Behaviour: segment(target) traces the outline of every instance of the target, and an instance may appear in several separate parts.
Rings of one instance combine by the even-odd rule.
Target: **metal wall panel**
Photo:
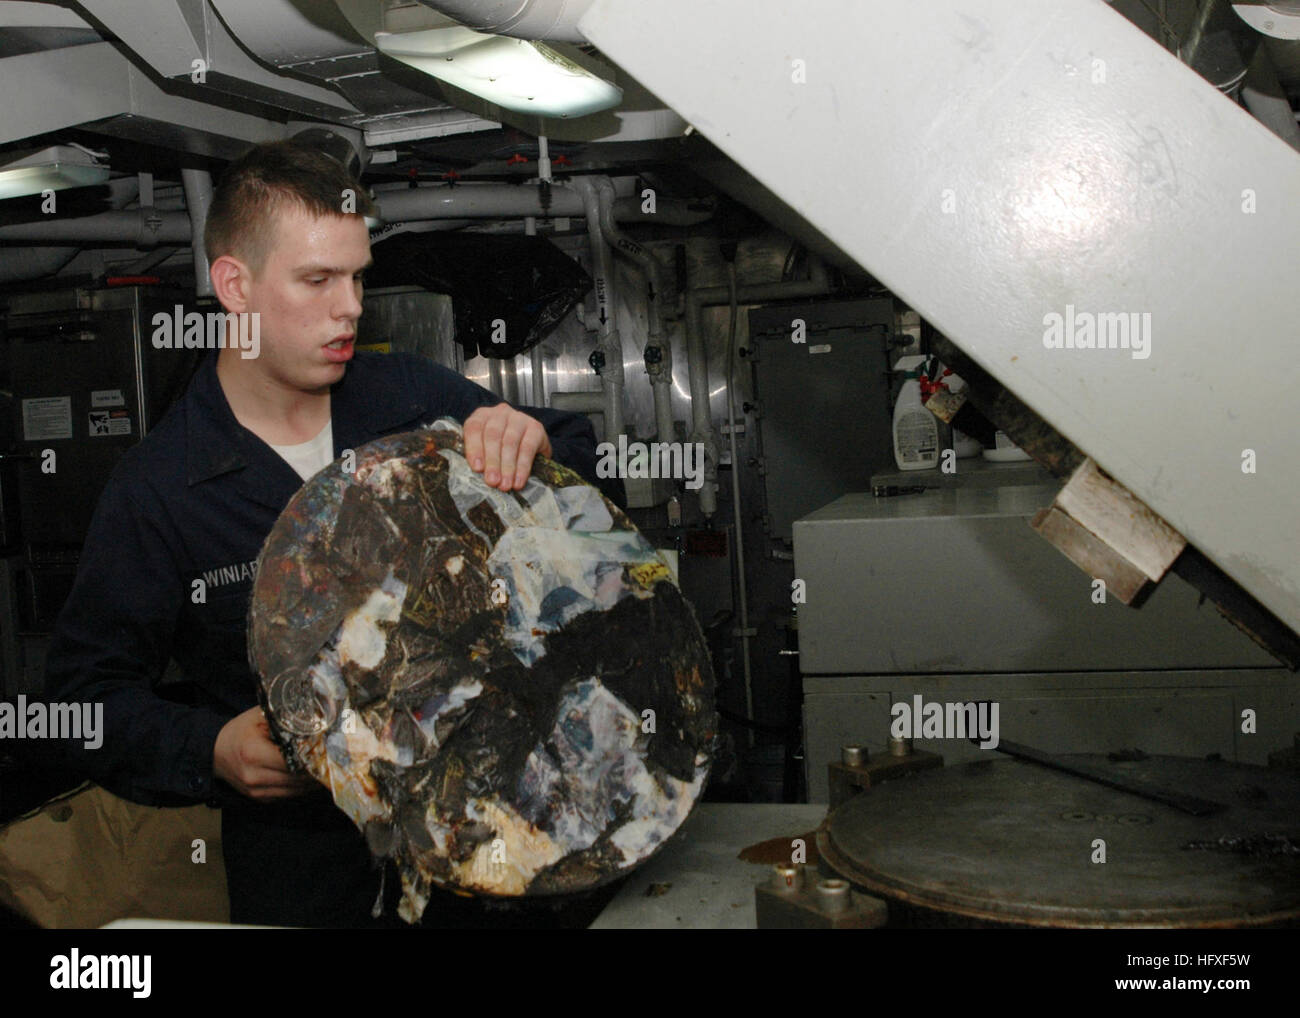
[[[1175,576],[1167,577],[1141,609],[1127,607],[1111,596],[1104,605],[1092,602],[1092,580],[1029,527],[1027,519],[1053,499],[1056,486],[934,490],[886,499],[856,492],[794,523],[795,575],[806,582],[807,604],[800,608],[801,667],[804,673],[870,674],[878,672],[1017,671],[1272,666],[1277,662],[1224,619],[1195,590]]]
[[[872,473],[893,464],[886,341],[894,329],[894,303],[888,299],[755,308],[749,312],[750,343],[759,410],[757,418],[762,444],[763,471],[770,536],[791,540],[794,521],[846,492],[867,490]],[[801,319],[808,330],[800,343],[791,341],[791,321]]]

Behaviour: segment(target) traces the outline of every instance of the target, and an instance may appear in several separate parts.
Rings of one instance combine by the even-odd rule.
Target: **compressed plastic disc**
[[[293,498],[272,530],[260,556],[250,612],[249,650],[273,733],[289,759],[329,787],[335,802],[364,832],[375,856],[395,859],[403,882],[402,917],[419,919],[433,884],[494,896],[550,894],[590,889],[625,873],[652,855],[685,820],[704,787],[716,723],[709,656],[696,620],[660,556],[620,511],[574,473],[539,456],[525,489],[507,494],[488,486],[465,461],[459,425],[448,421],[368,444],[314,476]]]

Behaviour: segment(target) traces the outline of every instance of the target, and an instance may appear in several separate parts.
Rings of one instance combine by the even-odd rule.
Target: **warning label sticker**
[[[29,399],[22,399],[23,437],[25,441],[35,441],[72,438],[71,396],[54,397]]]
[[[132,434],[130,414],[126,409],[114,409],[110,410],[89,410],[89,433],[90,437],[128,435]]]
[[[112,407],[122,407],[126,405],[122,390],[118,389],[112,390],[95,390],[91,392],[91,406],[95,408]]]

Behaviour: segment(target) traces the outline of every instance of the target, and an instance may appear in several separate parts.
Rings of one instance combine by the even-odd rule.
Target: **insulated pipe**
[[[601,373],[605,396],[605,441],[616,442],[623,431],[623,408],[624,368],[622,346],[616,320],[616,293],[612,271],[611,253],[601,230],[599,200],[595,181],[588,177],[578,176],[570,183],[583,202],[592,256],[592,265],[597,303],[598,330],[606,362]]]
[[[624,234],[617,226],[613,212],[615,197],[612,181],[602,176],[597,182],[601,227],[606,239],[614,249],[635,261],[646,271],[652,292],[647,303],[648,321],[648,334],[646,348],[646,369],[651,380],[658,440],[663,443],[675,439],[671,406],[672,362],[671,344],[665,340],[661,324],[660,307],[666,295],[663,266],[651,252]]]
[[[517,406],[521,401],[519,389],[519,383],[515,360],[513,357],[508,359],[500,359],[496,362],[501,366],[502,397],[508,402]]]
[[[552,165],[549,155],[549,145],[548,138],[545,134],[537,135],[539,149],[538,160],[538,179],[550,183],[552,179]]]
[[[204,245],[205,227],[213,192],[211,176],[207,171],[196,169],[182,169],[181,174],[191,226],[191,240],[196,296],[212,296],[214,292],[210,278],[209,265]]]
[[[738,463],[738,454],[735,433],[734,370],[735,348],[739,307],[736,270],[734,259],[727,262],[729,319],[727,346],[727,375],[726,379],[727,409],[730,425],[727,429],[732,468],[730,472],[731,478],[737,573],[737,582],[743,678],[746,697],[746,717],[753,721],[754,712],[750,646],[750,631],[747,598],[747,570],[744,552],[743,515]],[[752,727],[746,729],[750,748],[754,743],[754,731]]]
[[[0,284],[36,279],[55,274],[65,267],[79,252],[79,247],[47,247],[38,249],[22,248],[0,248]]]
[[[426,5],[453,18],[465,26],[484,33],[533,40],[552,40],[583,43],[588,41],[577,29],[578,21],[595,0],[420,0]]]
[[[544,372],[545,368],[540,339],[530,350],[531,382],[530,402],[536,407],[546,407],[546,396]],[[546,138],[543,136],[538,139],[542,150],[538,161],[548,165],[539,169],[539,177],[549,180],[549,162],[546,158]],[[536,218],[531,216],[524,219],[524,231],[527,236],[536,236]]]
[[[453,186],[399,187],[389,190],[375,190],[374,200],[383,218],[388,221],[448,218],[488,218],[538,216],[580,216],[584,210],[580,196],[570,189],[552,188],[550,213],[543,209],[538,187],[524,185],[517,186],[493,184],[457,184]]]
[[[385,225],[371,233],[370,242],[372,246],[396,235],[457,230],[469,225],[481,225],[482,221],[473,219],[441,219],[437,220],[409,220]]]
[[[530,354],[532,384],[531,403],[537,407],[545,407],[550,405],[547,400],[544,372],[545,367],[541,341],[532,346]]]
[[[390,222],[452,218],[504,218],[581,216],[586,212],[581,197],[575,190],[558,186],[552,188],[550,203],[543,209],[539,188],[535,186],[461,183],[454,186],[436,185],[413,188],[401,185],[388,189],[375,189],[374,199],[382,217]],[[652,221],[661,225],[690,226],[708,220],[714,212],[707,203],[677,199],[661,199],[653,216],[642,213],[640,203],[634,198],[617,198],[614,203],[614,218],[624,222]]]
[[[636,196],[616,197],[613,207],[614,218],[621,222],[637,222],[652,223],[662,226],[692,226],[708,220],[714,216],[715,208],[713,202],[688,199],[658,198],[654,214],[642,211],[641,202]]]
[[[185,212],[159,211],[153,207],[133,210],[111,211],[85,217],[0,226],[0,241],[23,241],[36,244],[61,244],[71,242],[111,242],[129,243],[142,249],[162,244],[185,244],[191,241],[190,218]]]
[[[0,248],[0,284],[37,279],[56,274],[64,268],[80,251],[80,247]],[[115,210],[137,198],[140,190],[141,176],[112,178],[106,185],[109,192],[109,203]]]
[[[688,379],[693,427],[689,439],[689,443],[702,445],[705,455],[705,466],[703,482],[698,494],[701,513],[710,518],[717,509],[718,449],[714,434],[709,404],[708,373],[708,362],[702,334],[701,306],[689,290],[686,296],[684,318],[688,366]]]
[[[661,359],[657,362],[647,362],[647,372],[650,376],[652,389],[658,442],[675,441],[675,429],[671,403],[672,367],[671,342],[664,340],[654,344],[654,337],[650,337],[652,341],[647,343],[647,352],[653,348],[658,350]]]
[[[554,392],[551,397],[551,406],[556,409],[582,413],[605,413],[605,397],[603,391],[597,390],[586,391]]]

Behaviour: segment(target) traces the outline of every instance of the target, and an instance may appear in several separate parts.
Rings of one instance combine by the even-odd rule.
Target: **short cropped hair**
[[[336,159],[312,146],[293,139],[259,144],[228,165],[214,194],[205,223],[204,246],[209,263],[224,255],[231,255],[246,263],[255,273],[260,272],[271,249],[278,212],[287,206],[295,206],[317,216],[354,214],[375,216],[375,207],[365,190]],[[349,190],[354,200],[347,201]]]

